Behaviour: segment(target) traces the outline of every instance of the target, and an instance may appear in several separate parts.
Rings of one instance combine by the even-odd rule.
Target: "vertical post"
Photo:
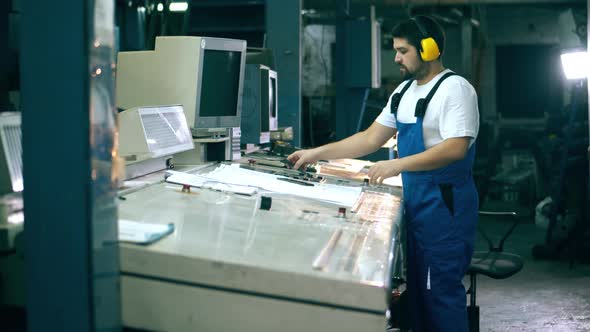
[[[114,41],[114,0],[73,0],[56,2],[27,0],[23,6],[21,48],[21,87],[23,104],[22,125],[26,264],[27,324],[29,331],[120,331],[120,300],[118,281],[117,211],[115,202],[117,173],[112,166],[112,158],[116,153],[114,139],[114,101],[113,97]]]
[[[586,23],[587,33],[587,51],[590,55],[590,36],[588,33],[590,33],[590,25],[589,27]],[[589,174],[587,186],[587,193],[588,193],[587,197],[590,198],[590,166],[588,172],[588,174]],[[587,18],[590,17],[590,0],[587,0]],[[590,165],[590,144],[587,148],[587,157]],[[589,122],[588,120],[589,126],[589,136],[590,134],[590,104],[589,104],[588,114]],[[590,95],[590,84],[587,83],[588,93],[589,97]],[[590,81],[590,76],[587,80],[587,82]]]
[[[9,14],[11,3],[11,1],[1,1],[0,4],[0,110],[8,110],[9,103],[8,92],[8,88],[9,84],[8,80],[9,68],[11,52],[9,52]]]
[[[336,34],[335,57],[335,68],[334,75],[336,90],[336,136],[339,140],[348,136],[348,124],[349,120],[347,100],[346,97],[347,93],[346,78],[346,51],[347,47],[346,42],[346,22],[350,14],[350,0],[344,0],[342,1],[337,1],[336,8]]]
[[[461,41],[462,39],[461,63],[463,75],[467,80],[471,81],[472,77],[472,67],[473,49],[472,45],[473,35],[473,30],[471,24],[470,18],[464,15],[461,21]]]
[[[365,5],[351,6],[350,1],[337,1],[336,16],[336,57],[335,61],[336,69],[335,73],[336,95],[336,138],[339,140],[355,134],[360,126],[368,92],[374,83],[372,77],[373,48],[372,41],[373,35],[374,7]],[[380,51],[380,40],[375,42],[379,44],[374,46]],[[364,17],[359,21],[357,17]]]
[[[302,24],[301,16],[302,0],[266,0],[266,18],[267,48],[273,49],[275,57],[278,77],[278,119],[280,127],[292,126],[294,138],[293,142],[294,146],[300,146],[302,141],[301,122],[301,78],[302,56],[301,38]]]

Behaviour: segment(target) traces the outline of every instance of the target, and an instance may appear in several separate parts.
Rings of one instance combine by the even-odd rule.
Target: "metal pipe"
[[[325,270],[334,251],[336,245],[342,234],[342,229],[337,229],[339,230],[334,231],[326,244],[322,249],[319,254],[314,261],[312,265],[313,269],[318,270]]]
[[[411,3],[412,7],[426,6],[431,5],[441,6],[446,5],[450,6],[471,5],[500,5],[519,4],[523,5],[550,4],[563,4],[582,3],[578,0],[412,0]],[[351,3],[355,5],[395,6],[408,6],[408,0],[352,0]],[[304,5],[306,9],[314,8],[315,9],[327,9],[334,8],[334,0],[315,0],[313,3],[309,2]]]

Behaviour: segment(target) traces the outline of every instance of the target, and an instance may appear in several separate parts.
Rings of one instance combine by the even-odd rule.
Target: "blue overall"
[[[475,241],[478,204],[478,198],[472,175],[472,169],[475,153],[474,143],[469,149],[464,159],[436,170],[402,173],[405,214],[407,233],[407,283],[413,332],[468,332],[465,289],[462,283],[462,279],[470,263]],[[402,123],[396,120],[398,132],[398,150],[400,158],[420,153],[425,151],[423,135],[423,113],[414,124]]]

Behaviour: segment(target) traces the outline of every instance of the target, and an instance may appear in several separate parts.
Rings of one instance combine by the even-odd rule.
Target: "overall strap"
[[[390,113],[397,117],[397,112],[401,99],[405,93],[411,85],[413,81],[414,80],[410,80],[402,89],[400,92],[394,94],[391,99],[390,108]]]
[[[415,113],[415,117],[424,117],[427,108],[430,101],[438,89],[442,82],[446,79],[451,76],[458,75],[452,72],[449,72],[442,76],[434,86],[429,93],[426,98],[423,98],[419,99],[416,105]]]

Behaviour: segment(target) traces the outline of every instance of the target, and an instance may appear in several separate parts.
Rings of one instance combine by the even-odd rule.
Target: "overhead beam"
[[[435,5],[439,6],[450,5],[448,6],[461,5],[483,5],[481,4],[494,5],[521,4],[521,5],[550,4],[562,4],[585,3],[585,0],[351,0],[351,4],[359,4],[381,6],[405,6],[410,5],[414,7],[419,6]],[[305,3],[305,8],[326,9],[335,7],[335,0],[307,0]]]
[[[493,5],[514,4],[558,4],[579,3],[583,3],[583,0],[412,0],[408,2],[407,0],[381,0],[377,1],[365,0],[352,0],[362,3],[376,3],[379,5],[406,5],[411,4],[412,6],[429,5],[462,5],[485,4]]]

